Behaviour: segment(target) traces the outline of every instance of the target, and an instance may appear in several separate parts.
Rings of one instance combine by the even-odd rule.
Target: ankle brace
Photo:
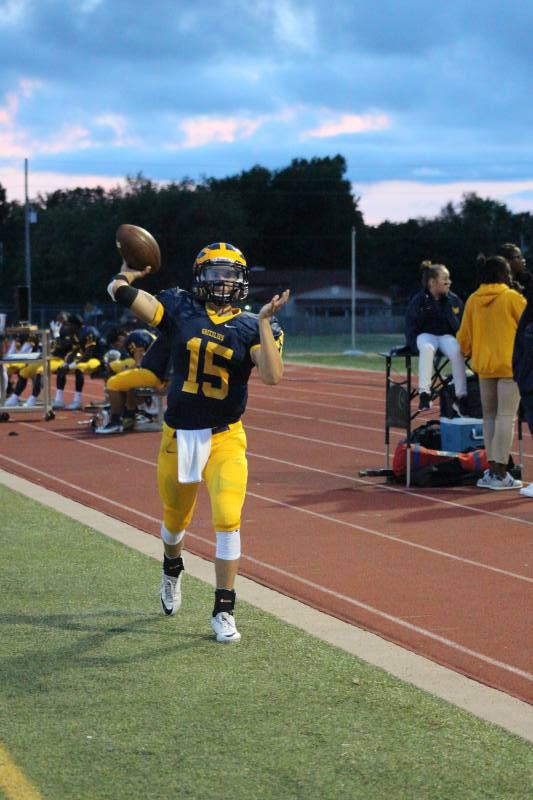
[[[233,614],[236,598],[236,594],[234,590],[220,589],[215,589],[215,603],[213,613],[214,616],[221,612],[227,612]]]
[[[174,558],[170,558],[164,553],[163,570],[164,574],[173,577],[178,577],[180,573],[184,570],[184,566],[183,561],[181,556]]]

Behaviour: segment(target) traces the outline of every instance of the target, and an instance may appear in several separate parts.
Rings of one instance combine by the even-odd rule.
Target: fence
[[[351,334],[352,324],[351,315],[346,313],[342,315],[333,314],[324,309],[319,313],[307,313],[289,314],[283,308],[278,316],[281,327],[289,336],[314,336],[333,335],[344,336]],[[62,305],[48,305],[34,304],[32,311],[32,322],[40,328],[47,328],[52,320],[56,318],[60,311],[79,314],[87,324],[104,329],[114,325],[125,325],[130,327],[135,318],[128,312],[114,303],[104,303],[92,313],[81,305],[66,306]],[[365,310],[356,314],[356,334],[403,334],[405,323],[405,307],[397,305],[391,312],[382,312]],[[6,314],[8,327],[16,322],[14,306],[0,305],[0,313]]]

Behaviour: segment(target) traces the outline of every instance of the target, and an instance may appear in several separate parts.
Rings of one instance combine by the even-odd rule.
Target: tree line
[[[121,266],[115,243],[115,231],[121,223],[137,224],[151,231],[161,246],[163,269],[144,284],[150,292],[174,284],[189,288],[193,258],[203,245],[222,239],[233,243],[243,249],[249,264],[278,270],[349,269],[351,261],[351,228],[356,227],[358,284],[391,293],[399,299],[409,296],[417,282],[418,265],[426,258],[449,266],[456,291],[464,297],[476,287],[475,258],[480,251],[488,253],[505,241],[517,242],[526,252],[533,241],[533,215],[511,212],[503,203],[468,193],[457,206],[450,203],[434,218],[419,218],[400,223],[386,222],[376,226],[366,225],[350,181],[346,180],[347,163],[340,154],[333,157],[292,160],[288,167],[272,171],[258,165],[242,173],[221,179],[206,177],[197,184],[188,178],[162,186],[140,174],[126,179],[125,186],[106,191],[102,188],[61,189],[38,197],[31,203],[39,221],[31,227],[32,293],[34,303],[75,303],[106,300],[105,288],[110,276]],[[5,302],[12,297],[11,287],[25,284],[24,205],[7,201],[5,189],[0,185],[0,284]]]

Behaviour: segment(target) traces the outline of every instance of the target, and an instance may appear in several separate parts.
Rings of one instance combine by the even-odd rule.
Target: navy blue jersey
[[[169,338],[161,332],[157,339],[152,343],[143,356],[139,367],[152,371],[162,383],[166,381],[168,376],[170,364],[171,346]]]
[[[245,409],[247,400],[247,383],[254,364],[250,354],[252,349],[260,345],[258,315],[236,309],[222,317],[208,309],[189,292],[175,288],[162,291],[157,298],[165,310],[157,325],[164,336],[168,336],[171,346],[172,379],[168,395],[165,420],[172,428],[187,429],[216,428],[238,421]],[[276,320],[272,317],[271,324],[274,337],[281,349],[283,334]]]
[[[67,326],[62,325],[59,332],[59,336],[51,341],[51,354],[56,358],[64,358],[71,352],[77,349],[79,345],[79,337],[78,332],[71,332]]]

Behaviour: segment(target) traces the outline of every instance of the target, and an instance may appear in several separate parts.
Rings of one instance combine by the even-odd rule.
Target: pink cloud
[[[48,171],[33,171],[30,161],[29,180],[29,196],[34,199],[38,194],[47,194],[59,190],[65,190],[74,189],[78,187],[93,188],[100,186],[108,191],[118,186],[124,186],[124,180],[122,176],[109,176],[79,173],[80,174],[70,174]],[[2,168],[1,183],[6,190],[8,201],[15,201],[24,202],[24,176],[22,164],[18,167]]]
[[[10,92],[5,95],[5,105],[0,107],[0,125],[11,127],[14,125],[19,103],[17,95],[14,93]]]
[[[225,142],[229,143],[251,137],[262,124],[263,120],[255,120],[235,118],[220,118],[201,116],[188,119],[180,125],[186,137],[181,144],[172,146],[174,149],[199,147],[214,142]]]
[[[357,134],[372,131],[384,130],[391,126],[391,120],[389,116],[383,113],[370,113],[361,115],[351,114],[343,114],[332,120],[324,123],[316,128],[306,130],[302,134],[302,138],[327,138],[337,136],[343,134]]]
[[[465,193],[475,193],[481,197],[493,199],[503,203],[515,213],[524,212],[533,212],[533,201],[529,195],[533,190],[533,180],[513,181],[462,181],[437,184],[403,180],[395,180],[361,184],[354,184],[353,192],[362,199],[359,204],[367,224],[376,225],[386,220],[393,222],[403,222],[410,218],[424,217],[429,218],[435,217],[448,202],[458,204]]]

